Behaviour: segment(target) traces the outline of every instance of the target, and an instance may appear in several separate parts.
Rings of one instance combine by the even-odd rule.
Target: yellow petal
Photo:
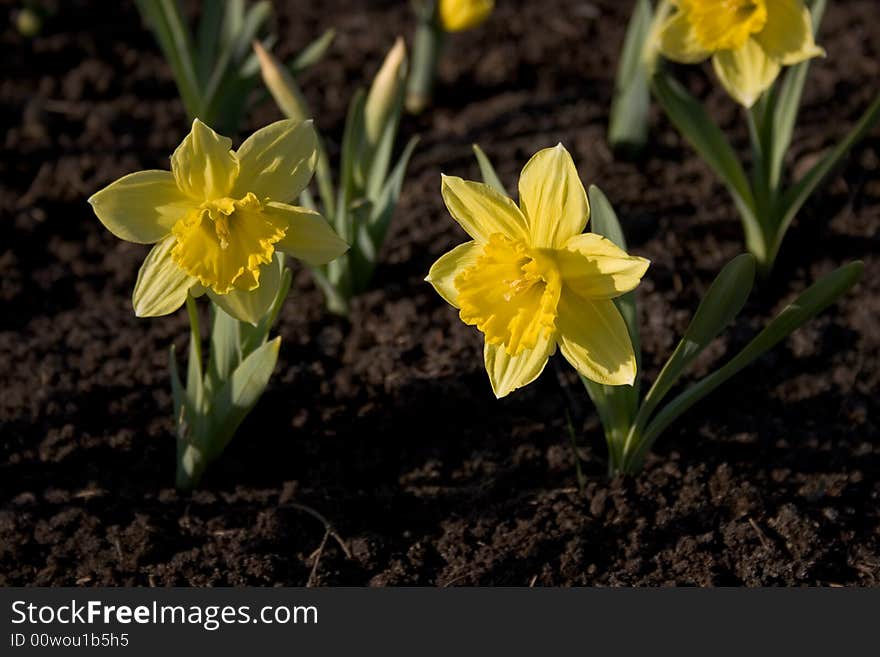
[[[583,231],[589,218],[589,207],[587,196],[571,157],[561,143],[554,147],[541,150],[530,159],[522,171],[519,182],[520,206],[527,220],[530,236],[530,246],[538,248],[561,248],[567,239]]]
[[[593,233],[584,233],[568,240],[564,250],[557,251],[556,256],[564,284],[581,296],[588,298],[611,298],[619,296],[635,288],[643,277],[650,263],[647,259],[629,255],[604,237]]]
[[[491,235],[499,233],[512,239],[525,239],[527,235],[526,221],[520,210],[512,200],[485,184],[464,180],[458,177],[442,175],[441,192],[448,211],[473,240],[487,241]]]
[[[170,172],[155,170],[147,170],[126,175],[93,195],[89,200],[95,213],[104,226],[118,238],[135,243],[155,243],[167,235],[173,225],[193,208],[193,201],[182,194]]]
[[[484,22],[491,13],[494,7],[494,0],[440,0],[438,11],[441,27],[448,32],[453,32],[471,29]]]
[[[781,69],[780,64],[768,57],[762,48],[754,39],[750,38],[738,50],[722,51],[715,54],[712,59],[714,70],[725,89],[737,102],[746,107],[751,107],[765,90],[774,82]]]
[[[560,299],[558,323],[560,348],[563,355],[580,374],[596,382],[607,385],[631,385],[635,379],[636,365],[634,352],[625,322],[613,302],[606,299],[585,299],[565,289]]]
[[[503,345],[494,345],[486,343],[484,347],[484,362],[494,394],[498,398],[504,397],[514,390],[527,385],[536,379],[542,372],[549,358],[555,352],[556,342],[552,334],[548,334],[541,339],[533,349],[525,350],[514,356],[510,355],[505,349]]]
[[[259,285],[256,289],[249,291],[234,288],[227,294],[218,294],[209,289],[207,293],[214,303],[229,315],[241,321],[256,325],[269,311],[278,293],[282,279],[283,261],[277,254],[273,261],[260,268]]]
[[[697,39],[693,26],[686,13],[678,10],[661,28],[659,46],[661,53],[669,59],[678,62],[688,64],[700,62],[708,58],[711,53],[701,45]]]
[[[235,155],[231,150],[231,140],[218,134],[198,119],[194,119],[190,133],[177,148],[171,158],[172,172],[181,191],[199,201],[211,200],[228,196],[238,174],[239,164]]]
[[[273,123],[253,133],[236,152],[241,168],[233,196],[242,196],[247,193],[253,193],[261,200],[269,199],[286,203],[296,198],[305,189],[312,177],[316,162],[317,137],[311,121],[298,122],[292,118]]]
[[[815,44],[811,14],[802,0],[766,0],[767,10],[767,21],[763,31],[753,36],[768,56],[779,61],[784,65],[792,65],[813,57],[824,56],[824,50]]]
[[[442,298],[454,307],[459,308],[457,301],[458,291],[454,283],[455,277],[474,265],[482,252],[482,245],[474,241],[470,241],[456,247],[439,258],[431,268],[425,280],[431,284]]]
[[[197,282],[175,264],[171,257],[171,251],[176,240],[173,236],[168,236],[154,246],[141,266],[133,294],[133,305],[137,317],[149,317],[166,315],[176,310],[185,302],[188,290]]]
[[[323,216],[317,212],[304,208],[270,201],[266,206],[264,212],[271,215],[287,225],[286,236],[275,245],[279,249],[311,265],[325,264],[339,257],[349,249],[349,245],[339,237]]]

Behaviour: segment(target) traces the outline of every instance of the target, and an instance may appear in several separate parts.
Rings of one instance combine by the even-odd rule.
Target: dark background
[[[440,172],[477,178],[470,143],[481,143],[509,187],[532,152],[561,140],[571,150],[584,182],[598,184],[617,207],[633,252],[653,261],[639,292],[647,380],[652,381],[717,271],[744,246],[734,206],[712,174],[657,111],[648,156],[636,164],[614,160],[604,140],[615,65],[631,5],[611,0],[502,1],[488,24],[455,37],[442,66],[435,110],[403,122],[401,139],[421,134],[373,289],[356,301],[350,323],[324,313],[321,297],[300,267],[277,328],[284,340],[279,365],[264,398],[195,494],[176,493],[167,347],[187,345],[185,313],[149,321],[134,318],[129,298],[145,247],[120,242],[102,228],[84,199],[124,173],[168,165],[168,157],[189,127],[168,70],[131,3],[61,2],[39,37],[26,41],[12,27],[13,2],[2,4],[0,102],[3,131],[0,179],[0,584],[159,585],[631,584],[877,584],[880,577],[877,426],[880,186],[877,133],[858,146],[839,173],[804,207],[784,245],[775,277],[755,290],[739,320],[696,364],[695,377],[745,344],[773,314],[817,277],[854,258],[866,261],[865,276],[856,290],[670,427],[640,477],[608,481],[601,428],[579,382],[562,361],[527,388],[496,402],[482,366],[480,337],[421,280],[436,257],[464,239],[439,198]],[[357,86],[367,83],[397,34],[411,35],[412,21],[407,2],[288,2],[276,2],[281,57],[289,57],[329,26],[339,32],[329,56],[300,80],[335,159],[347,104]],[[877,92],[880,64],[875,0],[831,1],[819,38],[829,58],[813,62],[789,164],[796,174],[844,135]],[[690,67],[680,74],[747,155],[743,116],[704,69]],[[296,505],[309,505],[330,520],[351,549],[348,557],[331,538],[317,558],[325,527]],[[588,484],[579,494],[565,413],[572,414]],[[281,116],[270,102],[253,111],[242,134]]]

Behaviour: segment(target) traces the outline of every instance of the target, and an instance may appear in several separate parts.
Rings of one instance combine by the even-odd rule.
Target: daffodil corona
[[[537,379],[557,347],[578,372],[589,379],[608,385],[632,385],[636,375],[636,360],[627,328],[612,299],[636,288],[650,263],[645,259],[629,255],[601,236],[583,232],[590,216],[587,196],[568,151],[561,144],[538,152],[524,167],[519,182],[520,206],[487,185],[444,175],[442,182],[442,196],[451,215],[473,239],[442,256],[432,267],[427,279],[444,299],[459,310],[462,321],[479,329],[485,336],[484,359],[492,387],[498,398]]]
[[[272,265],[276,252],[284,252],[316,266],[331,261],[347,250],[347,244],[340,239],[321,215],[305,208],[289,205],[308,185],[315,167],[317,139],[311,121],[281,120],[257,131],[233,153],[230,139],[219,135],[196,118],[189,134],[171,156],[171,171],[151,170],[128,174],[88,199],[103,225],[120,239],[138,243],[155,243],[140,270],[132,298],[137,316],[161,316],[177,310],[191,293],[194,297],[205,293],[226,312],[240,320],[256,324],[274,301],[280,285],[280,268]]]
[[[660,33],[660,48],[663,55],[672,60],[683,63],[697,63],[711,57],[716,74],[728,93],[743,106],[750,107],[775,80],[783,66],[792,65],[811,58],[824,55],[823,49],[815,44],[811,13],[802,0],[671,0],[677,9],[663,26]]]

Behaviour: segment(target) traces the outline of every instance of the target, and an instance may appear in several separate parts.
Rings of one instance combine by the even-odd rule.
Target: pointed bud
[[[404,40],[399,36],[394,45],[387,55],[380,69],[374,79],[367,98],[364,113],[366,140],[370,147],[374,148],[379,141],[389,119],[393,114],[403,92],[407,73],[407,55]]]
[[[311,113],[301,91],[292,76],[283,64],[264,48],[260,42],[254,40],[253,47],[259,61],[261,73],[265,84],[279,107],[288,118],[303,121],[311,117]]]

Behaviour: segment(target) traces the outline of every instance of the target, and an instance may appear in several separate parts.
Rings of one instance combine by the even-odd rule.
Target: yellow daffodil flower
[[[586,378],[608,385],[633,384],[637,366],[627,327],[612,299],[636,288],[650,262],[627,254],[608,240],[594,233],[583,233],[589,218],[589,202],[569,152],[560,144],[536,153],[522,170],[519,185],[520,206],[487,185],[444,175],[441,194],[450,213],[472,239],[440,257],[426,279],[447,302],[459,309],[462,322],[476,326],[485,335],[484,361],[494,392],[499,398],[537,379],[558,345],[564,357]]]
[[[485,21],[494,9],[494,0],[439,0],[438,14],[443,30],[449,32],[465,31],[476,27]]]
[[[314,171],[317,139],[311,121],[281,120],[255,132],[233,153],[230,141],[196,119],[189,134],[171,156],[171,171],[149,170],[128,174],[92,196],[89,200],[97,217],[109,231],[122,240],[154,245],[141,267],[133,295],[134,310],[139,317],[166,315],[178,309],[190,293],[195,297],[205,292],[222,310],[241,320],[256,324],[268,310],[280,287],[280,267],[273,265],[276,251],[286,253],[315,265],[327,263],[345,252],[348,248],[319,213],[288,204],[305,189]]]
[[[660,34],[660,50],[667,59],[683,63],[697,63],[711,57],[715,73],[729,94],[744,107],[751,107],[763,92],[769,88],[778,75],[782,66],[792,65],[811,58],[824,55],[824,50],[815,44],[810,11],[801,0],[672,0],[677,10],[665,23]]]

